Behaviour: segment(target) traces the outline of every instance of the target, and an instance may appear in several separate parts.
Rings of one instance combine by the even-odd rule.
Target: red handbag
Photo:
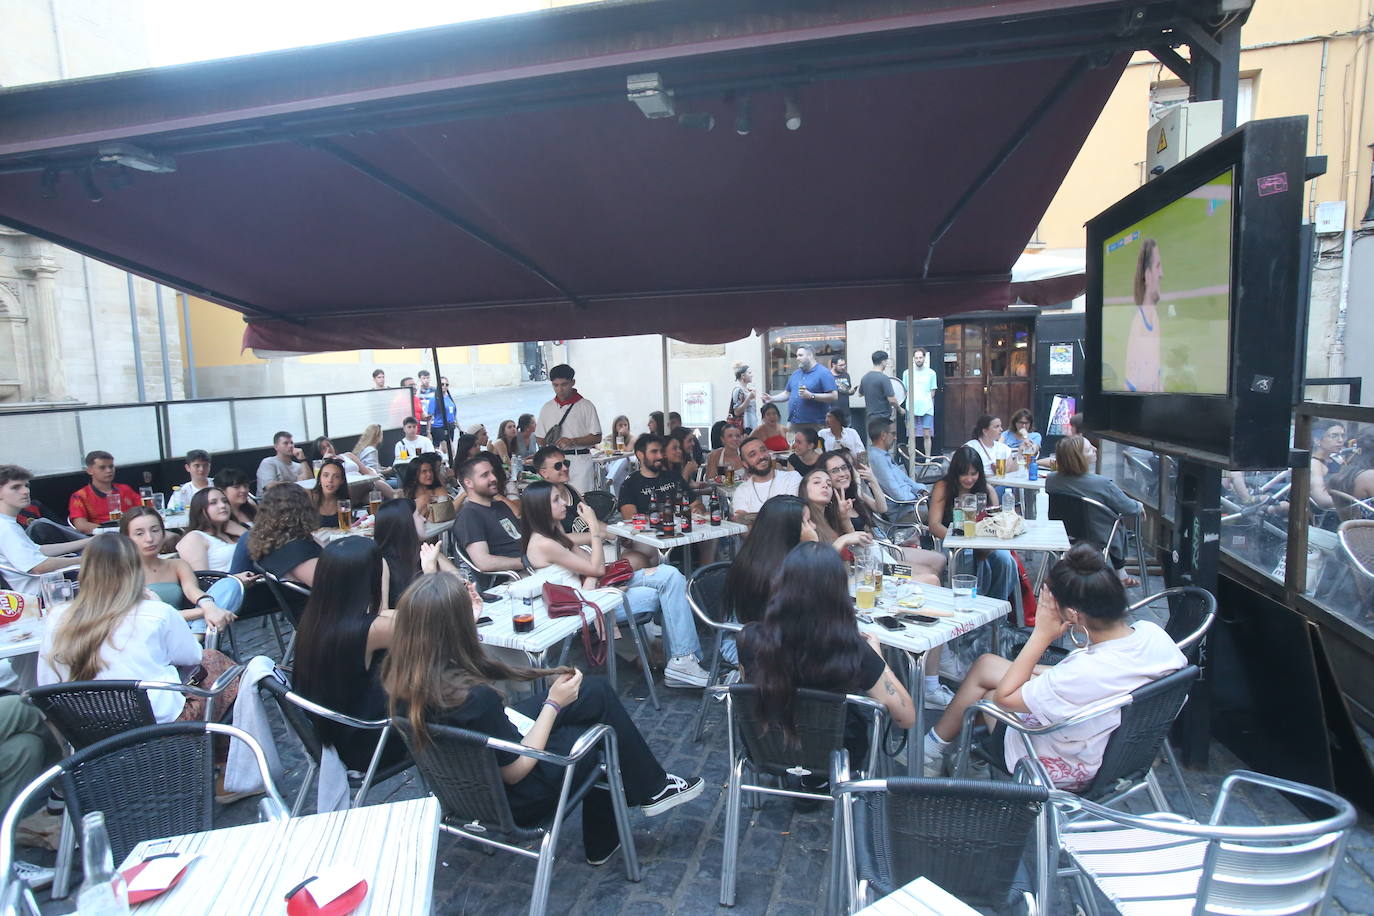
[[[603,587],[616,587],[628,583],[633,577],[634,571],[628,559],[620,558],[606,565],[603,574],[598,580],[598,586]]]
[[[568,586],[545,582],[542,589],[547,613],[550,618],[577,616],[581,619],[581,636],[588,662],[593,668],[606,664],[608,646],[602,612],[598,605],[588,600],[576,589]],[[595,611],[594,622],[590,625],[583,613],[583,607],[589,607]]]

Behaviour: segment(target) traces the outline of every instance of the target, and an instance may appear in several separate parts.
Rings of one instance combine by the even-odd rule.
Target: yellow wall
[[[242,342],[245,325],[242,315],[232,310],[211,302],[192,296],[188,296],[188,308],[190,319],[189,333],[194,354],[195,367],[217,367],[259,364],[265,362],[254,355],[251,350],[242,350]]]
[[[1364,80],[1357,79],[1359,57],[1371,54],[1370,38],[1341,34],[1368,27],[1374,0],[1258,0],[1242,32],[1241,72],[1254,79],[1252,118],[1308,115],[1309,152],[1329,156],[1328,174],[1309,185],[1309,214],[1317,201],[1347,200],[1347,226],[1357,226],[1367,201],[1370,161],[1367,145],[1374,137],[1374,101],[1369,90],[1374,68]],[[1177,83],[1176,77],[1143,52],[1128,67],[1041,223],[1039,236],[1048,248],[1080,248],[1084,246],[1083,223],[1138,186],[1142,179],[1151,85]],[[1326,37],[1325,89],[1320,134],[1317,125],[1323,50],[1322,35]],[[1351,125],[1355,124],[1358,154],[1351,156]],[[1354,191],[1347,181],[1354,172]]]

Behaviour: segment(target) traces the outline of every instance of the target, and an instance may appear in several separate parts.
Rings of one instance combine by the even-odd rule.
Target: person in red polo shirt
[[[115,465],[113,456],[108,452],[96,450],[86,454],[85,461],[86,472],[91,478],[91,483],[76,492],[69,498],[69,516],[72,526],[84,534],[90,535],[101,525],[110,521],[112,496],[118,496],[121,512],[142,504],[139,496],[129,485],[114,483]]]

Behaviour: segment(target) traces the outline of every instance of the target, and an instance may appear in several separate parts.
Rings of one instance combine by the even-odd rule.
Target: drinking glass
[[[108,499],[109,520],[118,522],[122,517],[122,499],[117,492],[111,494]]]
[[[148,509],[154,507],[153,496],[153,491],[151,486],[143,486],[139,489],[141,504]]]
[[[160,492],[155,492],[152,498],[153,504],[153,508],[160,514],[164,513],[166,508],[166,495]]]
[[[351,501],[346,499],[337,499],[338,527],[343,530],[348,530],[351,525],[351,516],[352,508]]]
[[[954,610],[959,611],[967,611],[972,609],[973,600],[976,596],[977,579],[975,575],[953,575],[951,579],[954,602]]]

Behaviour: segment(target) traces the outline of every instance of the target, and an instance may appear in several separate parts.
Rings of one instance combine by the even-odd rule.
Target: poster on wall
[[[1054,395],[1052,402],[1046,434],[1052,436],[1066,436],[1071,434],[1069,420],[1076,411],[1076,400],[1074,396]]]
[[[1050,349],[1050,365],[1049,372],[1050,376],[1073,375],[1073,359],[1072,344],[1051,344]]]
[[[685,382],[680,384],[681,394],[681,407],[682,419],[685,426],[709,428],[713,422],[711,382]]]

